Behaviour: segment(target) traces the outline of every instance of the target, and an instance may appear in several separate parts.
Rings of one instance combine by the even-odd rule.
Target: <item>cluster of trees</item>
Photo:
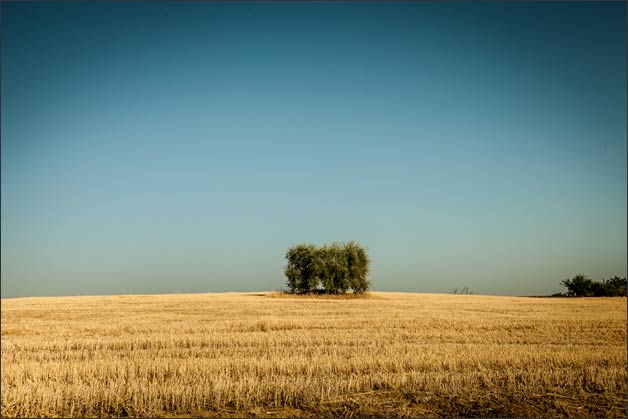
[[[607,280],[595,281],[581,274],[579,274],[570,279],[563,280],[562,283],[568,290],[567,295],[570,296],[627,296],[627,278],[622,278],[615,276]]]
[[[287,278],[287,285],[291,292],[299,293],[320,292],[331,294],[340,294],[352,289],[355,294],[367,291],[370,285],[367,279],[370,261],[365,249],[352,241],[345,243],[334,242],[330,245],[318,246],[311,244],[299,244],[292,247],[286,252],[287,265],[284,272]]]

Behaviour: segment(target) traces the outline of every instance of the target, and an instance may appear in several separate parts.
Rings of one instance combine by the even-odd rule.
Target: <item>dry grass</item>
[[[268,416],[319,416],[580,417],[626,417],[626,298],[551,299],[387,293],[371,293],[371,298],[341,300],[229,293],[219,294],[2,299],[2,416]]]

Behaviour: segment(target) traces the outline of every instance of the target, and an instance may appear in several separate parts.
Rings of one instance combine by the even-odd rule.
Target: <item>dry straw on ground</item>
[[[454,295],[371,293],[371,297],[342,300],[228,293],[228,294],[2,299],[2,416],[154,416],[391,416],[626,417],[626,298],[545,299]]]

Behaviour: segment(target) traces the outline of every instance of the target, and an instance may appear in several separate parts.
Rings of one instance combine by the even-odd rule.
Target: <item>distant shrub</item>
[[[320,247],[309,244],[299,244],[290,248],[286,254],[287,264],[284,271],[287,278],[286,283],[291,292],[302,293],[320,291],[329,294],[341,294],[351,290],[356,293],[367,291],[370,285],[368,278],[370,260],[365,250],[355,242],[351,241],[345,244],[336,242]]]
[[[627,292],[627,279],[616,276],[608,280],[595,281],[581,274],[579,274],[570,279],[566,279],[561,282],[567,289],[567,295],[579,297],[582,296],[596,297],[603,296],[626,296]]]
[[[450,294],[457,295],[472,295],[473,293],[469,287],[467,286],[463,287],[465,288],[460,289],[456,288],[451,291]]]

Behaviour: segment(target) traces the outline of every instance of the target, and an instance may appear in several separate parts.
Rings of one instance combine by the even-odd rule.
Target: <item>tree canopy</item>
[[[291,292],[304,293],[318,291],[330,294],[341,294],[351,290],[356,293],[366,292],[370,285],[368,279],[370,259],[364,248],[352,241],[345,243],[335,242],[329,245],[317,246],[310,244],[299,244],[292,247],[286,253],[287,264],[284,271],[287,279],[286,283]]]
[[[572,296],[626,296],[627,292],[627,279],[615,276],[607,280],[595,281],[582,274],[579,274],[570,279],[566,279],[561,282],[568,290],[567,295]]]

